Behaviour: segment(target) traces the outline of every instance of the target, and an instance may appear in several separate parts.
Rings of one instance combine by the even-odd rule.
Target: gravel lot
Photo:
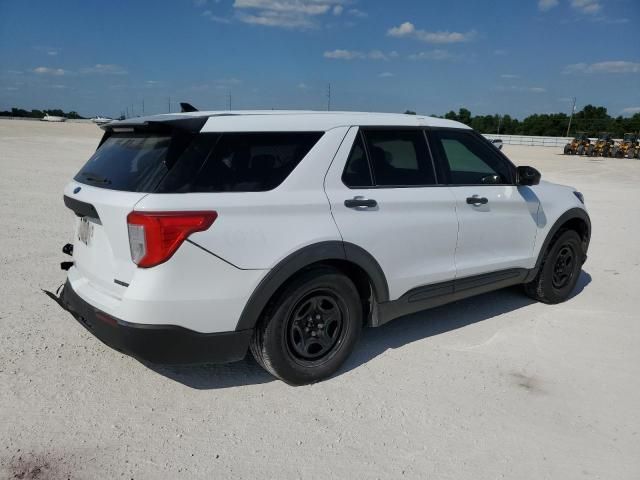
[[[41,291],[58,287],[66,277],[57,264],[65,258],[59,248],[72,239],[72,214],[62,205],[62,188],[95,148],[101,131],[92,124],[0,121],[0,478],[138,478],[326,478],[553,479],[640,479],[640,314],[638,308],[640,277],[640,160],[562,157],[556,148],[504,146],[515,163],[537,166],[547,180],[574,185],[584,192],[594,226],[590,252],[574,298],[559,306],[535,304],[515,289],[492,293],[402,319],[378,329],[367,329],[353,357],[336,377],[314,386],[293,388],[268,376],[250,358],[234,365],[179,368],[152,368],[101,345]]]

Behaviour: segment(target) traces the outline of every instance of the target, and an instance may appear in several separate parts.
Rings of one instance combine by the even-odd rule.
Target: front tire
[[[584,257],[582,241],[578,233],[572,230],[566,230],[557,237],[544,257],[538,273],[534,280],[524,285],[526,294],[534,299],[547,304],[556,304],[567,300],[574,288],[579,277]]]
[[[363,323],[363,306],[356,287],[350,279],[335,269],[328,267],[319,267],[300,274],[287,284],[267,308],[253,337],[250,348],[257,362],[271,374],[292,385],[302,385],[317,382],[330,376],[337,371],[352,351],[359,338]]]

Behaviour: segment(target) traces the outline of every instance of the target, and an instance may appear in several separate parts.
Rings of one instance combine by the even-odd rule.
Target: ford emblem
[[[74,187],[73,193],[76,194],[79,192],[80,192],[81,188],[82,187],[76,187],[75,189]]]

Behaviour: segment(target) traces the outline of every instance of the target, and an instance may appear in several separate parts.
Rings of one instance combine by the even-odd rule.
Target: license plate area
[[[77,235],[77,239],[81,242],[87,246],[90,246],[93,238],[94,230],[94,223],[87,217],[82,217],[78,225]]]

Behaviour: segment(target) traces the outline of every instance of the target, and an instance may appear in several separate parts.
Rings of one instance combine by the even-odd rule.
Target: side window
[[[448,167],[450,174],[450,183],[459,185],[512,184],[512,174],[509,165],[493,151],[491,145],[486,144],[471,133],[453,130],[439,130],[431,134],[435,141],[437,149]]]
[[[375,184],[379,186],[415,186],[436,184],[433,168],[427,148],[423,132],[419,130],[384,129],[366,129],[363,133],[367,143],[367,147],[374,178]]]
[[[185,185],[183,189],[192,192],[251,192],[272,190],[280,185],[324,134],[320,132],[275,132],[271,133],[223,133],[208,158],[189,184]]]
[[[342,178],[343,183],[348,187],[353,188],[368,188],[373,186],[373,182],[370,168],[363,142],[361,134],[358,133],[346,163]]]

